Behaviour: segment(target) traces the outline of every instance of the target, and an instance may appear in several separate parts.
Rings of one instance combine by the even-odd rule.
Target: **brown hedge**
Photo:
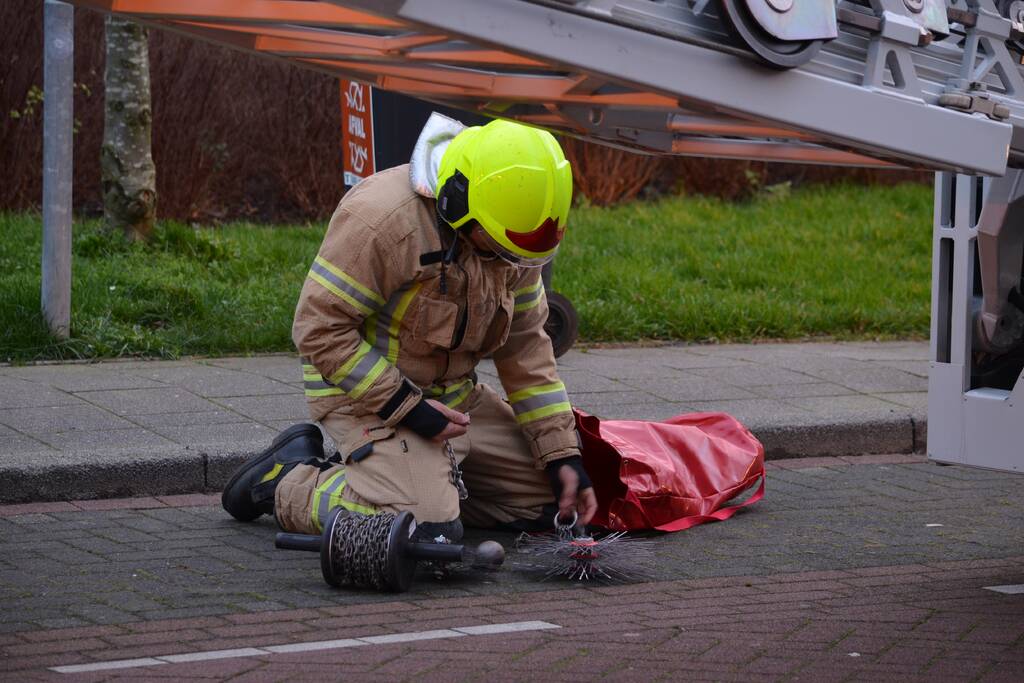
[[[158,30],[150,31],[153,102],[153,154],[157,166],[158,216],[202,221],[243,217],[274,221],[322,218],[330,214],[342,193],[338,81],[330,76]],[[928,179],[921,173],[814,167],[752,162],[645,156],[567,139],[566,153],[573,162],[576,188],[599,206],[647,195],[683,192],[741,200],[765,186],[786,181],[798,183],[844,181],[886,183]],[[0,24],[6,31],[0,52],[0,210],[20,210],[38,207],[41,196],[42,110],[38,100],[42,85],[42,3],[37,0],[8,0],[0,4]],[[74,191],[77,210],[94,214],[101,209],[99,154],[103,125],[103,19],[99,14],[76,10]]]
[[[153,110],[153,150],[158,174],[159,216],[185,219],[248,217],[273,219],[328,216],[342,194],[339,98],[337,81],[330,76],[208,44],[163,31],[150,31]],[[42,89],[42,3],[37,0],[10,0],[0,4],[0,24],[7,34],[0,44],[0,161],[4,182],[0,183],[0,209],[36,208],[41,200],[42,108],[32,105],[35,89]],[[74,194],[78,210],[92,213],[100,209],[99,151],[103,125],[103,16],[86,10],[75,11],[75,95]]]

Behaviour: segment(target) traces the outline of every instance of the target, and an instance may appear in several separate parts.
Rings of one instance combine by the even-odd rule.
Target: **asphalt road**
[[[766,498],[728,521],[652,538],[653,556],[628,583],[614,585],[537,580],[514,551],[505,570],[493,573],[460,572],[444,582],[422,575],[411,591],[400,595],[331,589],[322,582],[316,555],[273,549],[273,521],[236,524],[210,495],[0,506],[0,679],[11,680],[207,679],[240,681],[355,680],[541,680],[836,680],[1019,681],[1024,679],[1024,591],[1024,501],[1024,476],[936,465],[915,456],[871,456],[862,458],[779,461],[769,469]],[[472,540],[494,537],[510,546],[513,536],[473,532]]]

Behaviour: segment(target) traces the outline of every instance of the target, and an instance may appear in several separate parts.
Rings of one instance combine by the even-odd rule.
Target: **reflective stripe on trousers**
[[[316,487],[313,497],[311,509],[312,524],[318,532],[322,531],[323,522],[327,520],[329,514],[332,509],[339,506],[354,512],[369,515],[374,515],[378,511],[374,508],[347,501],[342,498],[347,482],[345,469],[342,469],[332,475],[324,482]]]

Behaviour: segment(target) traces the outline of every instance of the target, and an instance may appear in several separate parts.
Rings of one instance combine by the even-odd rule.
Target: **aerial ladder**
[[[932,460],[1016,471],[1024,470],[1024,174],[1024,0],[225,0],[70,0],[76,6],[120,14],[149,25],[475,113],[518,120],[586,140],[647,153],[855,166],[916,168],[935,171],[935,190],[927,451]]]

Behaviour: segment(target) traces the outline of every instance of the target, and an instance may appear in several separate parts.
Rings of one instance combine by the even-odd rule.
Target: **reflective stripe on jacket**
[[[441,264],[420,257],[442,249],[435,221],[433,201],[416,194],[410,187],[407,165],[373,175],[348,192],[337,208],[302,289],[295,316],[292,336],[303,359],[303,378],[312,418],[318,420],[333,409],[368,418],[366,432],[387,435],[424,394],[456,409],[472,388],[475,368],[480,359],[492,353],[497,372],[539,465],[579,452],[574,422],[565,388],[558,376],[551,345],[543,326],[549,314],[539,268],[518,268],[494,256],[480,254],[465,240],[460,240],[458,257],[445,270],[445,288],[442,292]],[[418,389],[394,405],[406,378]]]

